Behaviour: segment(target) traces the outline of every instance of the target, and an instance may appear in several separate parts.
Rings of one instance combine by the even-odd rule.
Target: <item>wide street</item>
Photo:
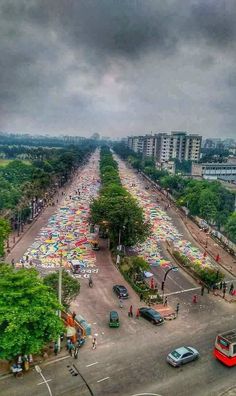
[[[91,349],[91,337],[88,337],[86,343],[81,349],[77,360],[70,358],[63,349],[54,362],[45,361],[41,365],[42,372],[48,382],[53,396],[68,395],[74,396],[78,395],[83,396],[93,395],[98,396],[106,395],[129,396],[148,393],[165,396],[214,396],[227,395],[226,391],[230,388],[236,386],[236,367],[229,369],[214,359],[212,354],[216,333],[235,327],[236,320],[235,304],[230,304],[224,301],[221,297],[210,294],[199,295],[198,285],[186,274],[181,269],[177,272],[171,271],[166,287],[169,294],[168,303],[175,308],[176,303],[180,301],[180,311],[176,320],[165,322],[161,327],[156,327],[142,319],[129,318],[127,314],[130,304],[135,310],[143,305],[130,287],[124,280],[112,262],[107,246],[107,240],[101,240],[101,250],[96,253],[96,272],[94,276],[94,288],[89,288],[86,276],[81,278],[81,293],[71,307],[78,314],[82,315],[92,325],[92,335],[96,334],[98,343],[96,351]],[[16,379],[10,376],[0,378],[0,394],[5,396],[43,396],[49,394],[45,384],[39,374],[34,369],[29,373],[24,375],[23,379]],[[199,360],[177,369],[170,367],[166,362],[166,356],[172,349],[182,345],[187,345],[195,347],[199,350],[200,356]],[[128,289],[130,296],[129,300],[125,301],[123,308],[119,308],[118,300],[112,290],[112,286],[119,283],[124,284]],[[117,329],[110,329],[108,325],[109,311],[114,309],[119,312],[121,326]],[[22,256],[27,248],[32,244],[32,238],[24,236],[17,246],[17,252]],[[192,293],[196,293],[200,296],[198,304],[192,305]],[[160,277],[159,272],[164,270],[152,267],[153,273]],[[73,187],[81,188],[78,180],[73,180]],[[177,291],[181,294],[170,294]],[[187,289],[195,290],[183,292]]]

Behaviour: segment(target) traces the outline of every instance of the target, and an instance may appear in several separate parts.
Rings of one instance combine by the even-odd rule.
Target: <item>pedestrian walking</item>
[[[197,295],[193,295],[192,301],[194,305],[195,304],[197,303]]]
[[[78,357],[79,349],[79,345],[78,341],[75,345],[74,354],[74,358],[77,359]]]
[[[168,304],[168,299],[166,295],[164,302],[164,306],[167,306]]]
[[[140,293],[140,302],[143,301],[143,293]]]
[[[123,308],[123,300],[121,299],[119,299],[119,307],[122,308]]]
[[[204,285],[202,285],[201,290],[201,296],[205,295],[204,294],[204,292],[205,288]]]
[[[13,269],[15,265],[15,261],[14,258],[12,258],[11,262]]]
[[[57,356],[59,348],[58,349],[58,344],[56,340],[54,343],[54,348],[53,349],[55,356]]]
[[[72,319],[75,320],[76,314],[74,310],[72,314]]]
[[[154,280],[155,279],[151,278],[150,285],[151,289],[154,289]]]
[[[180,305],[179,301],[176,306],[176,313],[178,316]]]
[[[66,347],[66,348],[69,352],[69,346],[71,341],[70,338],[67,338]]]
[[[133,317],[133,309],[132,304],[129,309],[128,315],[129,317]]]
[[[223,296],[222,294],[223,298],[225,298],[226,290],[226,288],[223,288]]]
[[[73,352],[75,348],[75,347],[72,341],[70,339],[69,348],[69,352],[72,357]]]
[[[230,293],[232,296],[234,289],[234,285],[235,284],[231,283],[229,291],[229,295]]]
[[[77,333],[77,337],[79,341],[80,341],[80,340],[82,336],[82,332],[81,328],[78,328]]]
[[[216,262],[219,262],[220,258],[219,254],[218,253],[215,259]]]
[[[139,319],[140,315],[139,307],[138,309],[137,307],[136,315],[136,319]]]
[[[95,350],[97,346],[97,341],[95,336],[92,341],[92,349]]]

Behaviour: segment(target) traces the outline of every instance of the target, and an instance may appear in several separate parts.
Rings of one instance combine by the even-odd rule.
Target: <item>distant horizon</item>
[[[3,135],[17,135],[22,136],[41,137],[55,138],[72,137],[80,137],[88,139],[92,139],[92,136],[86,136],[78,134],[74,135],[68,134],[52,135],[48,133],[41,133],[33,134],[29,132],[17,132],[1,131],[0,129],[0,136]],[[122,136],[113,136],[115,137],[100,134],[100,139],[104,138],[115,139],[115,140],[119,139],[128,138],[129,136],[133,137],[138,136],[143,136],[148,135],[152,133],[154,135],[160,133],[165,133],[169,134],[172,132],[185,132],[192,135],[197,134],[190,131],[184,130],[183,131],[171,130],[172,131],[158,132],[148,132],[141,134],[130,134],[132,133]],[[236,138],[229,136],[224,137],[224,138],[216,136],[204,136],[199,133],[197,135],[201,135],[203,140],[210,139],[215,139],[223,141],[229,139],[233,139],[236,143]]]

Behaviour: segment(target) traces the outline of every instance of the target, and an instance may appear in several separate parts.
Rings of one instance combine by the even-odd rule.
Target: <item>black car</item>
[[[114,287],[113,285],[113,290],[117,295],[119,298],[124,299],[128,298],[129,296],[128,292],[126,288],[127,287],[125,287],[121,285],[115,285]]]
[[[146,319],[150,321],[154,324],[156,325],[160,325],[164,323],[164,319],[159,312],[158,312],[151,308],[147,307],[143,307],[139,309],[140,313],[140,317],[141,316]]]

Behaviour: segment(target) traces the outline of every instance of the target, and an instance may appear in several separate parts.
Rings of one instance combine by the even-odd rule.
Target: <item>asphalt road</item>
[[[87,396],[91,394],[80,375],[72,376],[69,370],[74,369],[74,364],[91,389],[93,395],[99,396],[106,395],[129,396],[137,394],[150,392],[165,396],[213,396],[220,395],[228,388],[236,385],[236,367],[230,369],[223,366],[212,357],[212,349],[217,327],[223,330],[232,327],[235,322],[235,316],[225,315],[225,317],[215,315],[211,321],[211,327],[207,321],[195,320],[189,320],[184,323],[174,321],[157,328],[144,320],[140,319],[135,335],[130,335],[120,338],[115,337],[114,341],[108,341],[102,345],[98,345],[97,350],[92,351],[88,345],[81,349],[78,360],[70,358],[41,367],[54,396],[69,395]],[[8,378],[0,382],[0,394],[6,396],[43,396],[49,394],[46,387],[38,373],[34,370],[22,379]],[[200,359],[181,368],[173,368],[165,362],[167,353],[174,348],[183,344],[195,346],[200,352]],[[113,329],[114,335],[117,329]],[[224,323],[222,327],[222,318]]]
[[[130,396],[148,392],[163,396],[219,396],[229,388],[236,385],[236,367],[230,369],[225,367],[213,358],[212,354],[215,336],[219,332],[235,327],[236,314],[235,305],[226,303],[221,298],[206,294],[200,298],[198,304],[193,305],[191,301],[191,293],[187,292],[170,296],[169,303],[174,305],[181,298],[179,315],[176,320],[164,323],[161,327],[156,327],[142,319],[128,318],[128,309],[131,303],[135,309],[143,305],[137,296],[126,283],[112,262],[106,246],[106,241],[103,241],[101,251],[97,253],[97,263],[98,271],[94,277],[94,287],[90,290],[86,279],[81,279],[81,293],[72,306],[76,313],[81,314],[92,324],[92,335],[97,334],[98,346],[96,350],[91,350],[91,338],[88,337],[85,345],[80,351],[77,361],[66,355],[66,359],[60,360],[50,364],[44,363],[41,367],[44,375],[50,386],[53,396],[86,396],[90,395],[99,396],[107,395]],[[0,378],[0,396],[44,396],[50,394],[40,375],[33,369],[21,379],[16,379],[11,376],[6,378]],[[196,347],[200,353],[200,359],[179,369],[172,368],[166,362],[166,356],[172,349],[182,345],[188,345]],[[171,272],[166,283],[166,290],[179,290],[183,288],[196,287],[195,283],[185,273],[177,272]],[[112,291],[112,286],[117,283],[122,283],[128,287],[130,294],[130,299],[124,303],[124,308],[119,308],[118,300]],[[116,309],[120,314],[121,325],[119,329],[109,329],[108,324],[109,310]],[[80,374],[72,375],[71,370],[75,372],[74,363]],[[22,240],[22,251],[28,242]],[[63,351],[57,358],[61,357],[67,353]],[[87,388],[85,380],[89,386],[92,392]]]

